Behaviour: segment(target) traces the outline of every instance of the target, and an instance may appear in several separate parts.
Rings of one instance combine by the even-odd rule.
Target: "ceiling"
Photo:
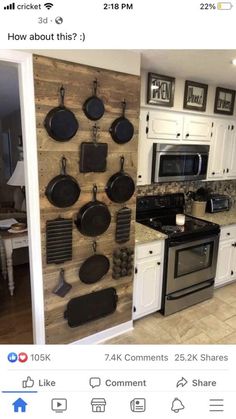
[[[142,69],[180,78],[188,79],[205,83],[217,85],[222,85],[222,87],[226,87],[236,89],[236,66],[231,65],[231,60],[236,57],[236,50],[141,50],[141,65]]]
[[[7,63],[0,61],[0,114],[0,118],[2,118],[14,111],[20,108],[19,96],[18,75],[18,70],[16,64]]]

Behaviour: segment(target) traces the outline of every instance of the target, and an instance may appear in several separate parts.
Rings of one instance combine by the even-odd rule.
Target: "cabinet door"
[[[227,154],[225,168],[226,177],[229,179],[235,179],[236,177],[236,131],[234,122],[230,124],[230,128],[228,133],[228,137],[225,147],[226,145]]]
[[[133,310],[133,318],[136,319],[156,311],[161,308],[161,304],[162,272],[161,265],[160,261],[153,259],[147,259],[144,261],[139,261],[136,265],[136,272],[134,281]]]
[[[177,141],[182,139],[183,116],[184,115],[172,112],[154,111],[149,111],[147,118],[147,137],[151,139],[169,140],[173,141],[177,140]]]
[[[234,243],[231,244],[232,248],[231,253],[231,279],[236,279],[236,238],[234,242]]]
[[[213,128],[213,120],[210,118],[205,118],[193,115],[186,115],[184,118],[184,122],[183,139],[185,142],[188,141],[206,142],[210,142],[211,140]]]
[[[218,254],[217,267],[215,282],[215,287],[220,286],[225,284],[233,279],[233,276],[232,271],[233,273],[232,264],[232,259],[235,254],[235,248],[232,246],[234,243],[233,239],[228,241],[220,241]]]
[[[219,121],[221,120],[215,122],[214,132],[210,148],[208,167],[208,179],[212,180],[216,179],[220,179],[225,177],[225,168],[228,150],[226,146],[229,130],[229,125],[227,121]]]

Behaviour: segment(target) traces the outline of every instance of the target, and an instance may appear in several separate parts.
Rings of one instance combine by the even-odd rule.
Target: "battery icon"
[[[217,9],[220,10],[231,10],[233,6],[234,5],[230,2],[218,2],[217,5]]]

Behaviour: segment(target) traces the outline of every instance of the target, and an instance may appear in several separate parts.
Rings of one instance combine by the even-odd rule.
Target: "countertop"
[[[202,216],[200,217],[196,217],[198,218],[215,223],[220,225],[221,226],[225,226],[229,225],[236,224],[236,207],[235,207],[230,210],[212,214],[210,213],[206,213]]]
[[[153,229],[136,222],[135,225],[135,244],[142,244],[153,241],[166,239],[167,237],[166,235]]]

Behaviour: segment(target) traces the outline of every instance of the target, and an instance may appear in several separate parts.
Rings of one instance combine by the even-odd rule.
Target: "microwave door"
[[[156,170],[157,178],[155,175],[155,181],[168,181],[175,180],[173,181],[189,180],[193,180],[201,171],[201,155],[197,154],[189,153],[172,153],[160,152],[156,162]]]

